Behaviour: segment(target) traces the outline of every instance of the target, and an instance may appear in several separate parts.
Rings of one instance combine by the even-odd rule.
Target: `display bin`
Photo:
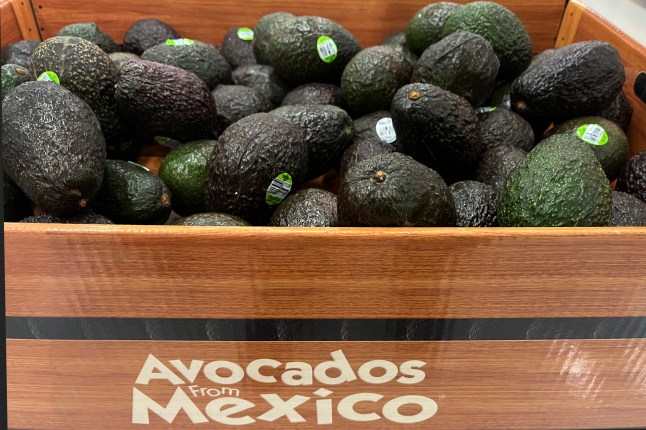
[[[247,428],[468,429],[644,428],[646,422],[646,228],[291,228],[30,224],[4,223],[7,323],[12,330],[7,341],[8,422],[11,429]],[[2,45],[24,38],[48,38],[71,22],[93,21],[119,41],[134,20],[153,16],[172,24],[184,36],[219,44],[227,29],[254,25],[262,15],[279,10],[329,17],[350,29],[364,46],[376,45],[390,32],[403,29],[414,13],[428,2],[418,0],[303,3],[291,0],[276,2],[139,1],[17,0],[2,4]],[[634,92],[636,76],[646,69],[646,48],[577,1],[500,1],[514,11],[528,27],[536,51],[585,39],[609,40],[619,51],[626,69],[625,91],[635,112],[628,133],[633,154],[646,149],[646,105]],[[186,336],[155,336],[150,327],[225,327],[219,336],[197,330]],[[46,327],[70,328],[49,336],[19,331],[34,320]],[[274,341],[258,341],[264,322],[284,328]],[[160,154],[149,149],[138,161],[158,167]],[[355,327],[365,328],[361,335],[352,336]]]

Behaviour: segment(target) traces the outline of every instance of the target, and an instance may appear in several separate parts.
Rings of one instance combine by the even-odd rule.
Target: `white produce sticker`
[[[392,121],[391,117],[385,117],[381,119],[376,123],[376,132],[381,140],[387,143],[391,143],[395,141],[397,137]]]

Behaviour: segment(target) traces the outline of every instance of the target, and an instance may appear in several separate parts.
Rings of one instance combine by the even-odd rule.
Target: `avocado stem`
[[[408,93],[408,98],[411,100],[416,100],[420,98],[421,97],[421,93],[417,91],[412,91]]]
[[[385,181],[387,175],[386,174],[386,173],[380,170],[373,175],[373,180],[378,183],[381,183]]]
[[[81,208],[85,208],[87,205],[87,200],[83,198],[84,199],[80,199],[79,204],[79,205]]]

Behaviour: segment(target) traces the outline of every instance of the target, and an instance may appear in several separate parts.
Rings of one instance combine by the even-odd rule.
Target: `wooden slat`
[[[563,46],[575,42],[587,40],[603,40],[613,45],[619,52],[626,71],[626,79],[624,90],[634,111],[627,136],[631,145],[631,155],[646,150],[646,104],[637,98],[634,91],[635,79],[640,72],[646,71],[646,48],[626,35],[618,28],[577,1],[571,1],[568,5],[557,41],[557,46]]]
[[[8,339],[7,355],[8,418],[10,428],[49,429],[90,428],[95,429],[141,429],[143,424],[132,424],[133,386],[165,408],[178,386],[188,394],[203,414],[210,397],[192,397],[187,386],[239,389],[239,398],[252,402],[256,406],[233,416],[250,415],[256,422],[240,427],[256,429],[316,428],[316,389],[325,388],[332,392],[327,398],[332,400],[332,424],[319,426],[334,429],[463,429],[467,428],[562,429],[636,428],[646,426],[646,339],[618,340],[399,342],[386,343],[372,342],[288,342],[266,343],[123,341],[41,341]],[[368,384],[360,379],[335,385],[326,385],[314,379],[312,385],[293,387],[279,381],[287,362],[305,362],[313,367],[331,359],[331,353],[340,349],[355,373],[365,363],[372,360],[387,360],[398,366],[409,360],[421,360],[425,378],[418,383],[406,385],[394,381],[381,384]],[[170,360],[180,360],[189,368],[192,360],[204,360],[204,366],[213,361],[226,360],[245,368],[251,361],[262,358],[278,360],[281,364],[275,369],[264,367],[261,374],[277,377],[278,383],[259,383],[246,376],[237,384],[224,386],[208,379],[201,369],[193,382],[175,386],[165,380],[151,380],[148,385],[135,383],[149,353],[171,369]],[[415,424],[399,425],[383,417],[382,408],[388,400],[407,395],[425,396],[437,404],[437,412],[430,418]],[[299,395],[311,398],[295,410],[307,421],[292,424],[284,417],[271,422],[256,419],[271,408],[259,394],[277,394],[284,400]],[[336,408],[343,397],[363,392],[383,395],[380,401],[358,403],[356,410],[363,413],[378,412],[381,419],[368,422],[353,422],[342,417]],[[186,414],[180,411],[170,426],[152,411],[149,415],[148,429],[193,428]],[[211,420],[194,428],[213,429],[230,427]],[[400,412],[414,415],[421,409],[413,406]],[[384,370],[374,370],[373,375],[384,375]],[[225,376],[230,372],[221,369],[218,374]]]
[[[7,223],[5,229],[6,310],[8,316],[71,316],[203,318],[423,318],[646,316],[646,268],[643,257],[646,228],[501,228],[479,229],[441,228],[333,228],[191,227],[175,226],[47,225]]]
[[[40,34],[40,30],[36,21],[30,0],[8,0],[12,5],[21,33],[22,39],[31,40],[42,40]]]
[[[11,4],[7,1],[3,1],[0,5],[1,27],[1,42],[3,46],[20,41],[22,37],[16,15]]]
[[[127,6],[113,0],[102,0],[88,1],[33,0],[34,8],[45,38],[55,35],[62,26],[75,22],[95,21],[99,27],[120,41],[128,28],[135,20],[148,17],[155,17],[169,23],[185,36],[212,43],[221,43],[224,35],[230,28],[242,26],[254,26],[258,19],[266,14],[278,11],[285,11],[303,15],[318,15],[332,19],[345,26],[358,37],[363,46],[378,45],[389,32],[404,29],[415,12],[427,4],[428,0],[407,0],[399,1],[361,0],[350,2],[342,0],[333,0],[322,2],[305,2],[294,0],[271,2],[264,0],[251,0],[244,2],[213,2],[197,0],[161,0],[154,2],[140,0],[128,1]],[[530,32],[536,50],[542,50],[553,46],[565,2],[561,0],[545,0],[529,2],[522,0],[504,0],[500,1],[518,15]],[[458,3],[467,3],[462,0]]]

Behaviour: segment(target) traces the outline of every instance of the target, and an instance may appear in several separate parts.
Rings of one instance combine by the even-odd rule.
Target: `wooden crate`
[[[646,313],[646,267],[643,256],[646,228],[381,228],[189,228],[177,226],[30,225],[7,223],[5,227],[6,310],[9,317],[95,318],[264,319],[417,319],[460,322],[470,319],[518,324],[519,318],[558,319],[566,326],[572,321],[601,321],[601,325],[624,318],[641,327]],[[470,332],[456,340],[344,342],[271,342],[231,341],[7,339],[9,426],[17,429],[124,428],[167,428],[222,428],[227,416],[250,422],[242,428],[357,428],[361,429],[492,428],[601,428],[646,426],[646,340],[628,329],[610,334],[601,329],[581,340],[567,331],[546,339],[503,338],[488,341]],[[287,0],[278,3],[255,1],[232,5],[192,0],[183,2],[129,3],[127,8],[104,0],[94,2],[45,0],[29,2],[13,1],[14,10],[34,11],[32,25],[18,13],[13,25],[3,9],[2,44],[36,27],[45,39],[69,22],[94,20],[118,40],[133,20],[154,14],[190,37],[218,43],[227,29],[240,24],[252,25],[265,13],[281,10],[327,16],[347,26],[366,46],[378,43],[388,32],[402,28],[424,1],[378,2],[373,0],[308,4]],[[630,90],[638,70],[645,70],[646,50],[576,2],[570,2],[557,36],[564,5],[562,1],[503,1],[528,25],[536,50],[587,38],[608,40],[620,49],[628,77],[626,88],[635,111],[630,132],[633,153],[646,149],[644,105]],[[347,363],[356,379],[334,385],[328,382],[338,374],[315,371],[311,383],[297,386],[279,382],[288,362],[306,369],[334,359]],[[246,366],[265,358],[263,372],[265,383],[250,377]],[[216,411],[227,406],[225,398],[237,398],[240,413]],[[141,159],[152,166],[160,157],[148,153]],[[155,359],[160,360],[152,373],[142,370]],[[166,408],[172,396],[183,409]],[[230,384],[240,373],[238,366],[247,374],[239,382]],[[293,406],[279,409],[279,398]]]

